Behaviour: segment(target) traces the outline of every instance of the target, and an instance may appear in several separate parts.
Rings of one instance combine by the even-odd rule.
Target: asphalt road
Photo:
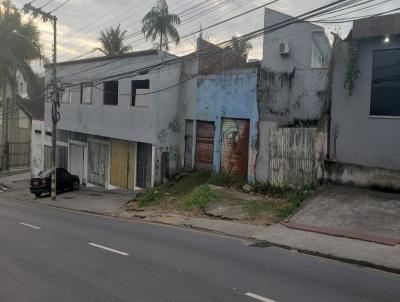
[[[326,302],[331,301],[400,301],[400,276],[384,272],[274,248],[258,248],[248,246],[246,242],[217,235],[158,225],[118,220],[56,209],[22,202],[0,200],[0,302],[36,301],[40,302],[141,301],[149,302],[156,301],[190,302],[199,301],[275,301],[279,302],[288,301]]]

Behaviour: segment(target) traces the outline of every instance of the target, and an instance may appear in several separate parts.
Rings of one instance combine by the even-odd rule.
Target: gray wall
[[[323,28],[308,22],[294,24],[265,35],[264,42],[262,69],[260,74],[259,85],[260,119],[272,123],[276,126],[289,126],[299,121],[305,121],[309,123],[301,126],[306,126],[310,123],[319,120],[324,103],[323,93],[327,86],[327,68],[311,68],[312,54],[312,45],[316,45],[327,61],[330,55],[330,45]],[[265,9],[265,23],[266,27],[291,18],[290,16],[281,13],[270,9]],[[280,56],[279,45],[283,42],[288,42],[290,46],[290,56]]]
[[[346,42],[341,42],[335,47],[334,54],[333,84],[332,91],[332,116],[331,125],[330,158],[339,162],[371,167],[400,170],[400,118],[370,117],[370,111],[373,51],[379,49],[400,48],[400,37],[392,37],[390,44],[383,44],[381,39],[359,41],[359,54],[358,65],[361,73],[355,87],[353,96],[349,96],[343,87],[347,53],[347,46]]]
[[[323,28],[308,22],[303,22],[294,24],[267,34],[264,36],[263,59],[263,66],[264,68],[282,72],[283,71],[290,72],[295,68],[311,68],[312,46],[313,40],[328,59],[330,52],[330,45]],[[287,20],[292,17],[267,8],[265,11],[265,18],[264,23],[265,27],[277,24],[279,22]],[[279,44],[282,42],[289,42],[291,50],[290,56],[281,57],[279,50]]]

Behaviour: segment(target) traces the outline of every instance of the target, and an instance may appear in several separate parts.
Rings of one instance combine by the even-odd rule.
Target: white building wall
[[[38,173],[44,169],[44,154],[45,134],[45,130],[44,121],[40,120],[32,120],[32,127],[31,150],[31,171],[33,176],[37,176]]]
[[[176,64],[152,70],[144,74],[126,78],[119,77],[118,106],[103,104],[103,82],[96,83],[92,89],[92,101],[90,105],[80,103],[80,87],[76,86],[71,89],[70,103],[61,103],[59,129],[91,135],[144,143],[153,145],[154,155],[153,168],[160,167],[161,157],[162,152],[168,152],[170,158],[169,165],[171,174],[181,167],[180,160],[183,156],[179,148],[178,137],[182,133],[177,113],[180,109],[181,89],[179,84],[181,80],[181,64]],[[58,68],[58,74],[62,83],[73,84],[98,81],[105,76],[119,74],[143,68],[172,58],[173,56],[161,53],[157,55],[149,55],[138,57],[128,57],[114,60],[65,65],[61,64]],[[139,90],[136,94],[149,93],[138,98],[140,106],[131,106],[131,80],[150,79],[150,87],[148,91]],[[46,102],[45,107],[45,127],[51,129],[51,102]],[[153,171],[155,184],[160,181],[160,171]],[[47,70],[46,76],[48,82],[51,76],[50,70]]]

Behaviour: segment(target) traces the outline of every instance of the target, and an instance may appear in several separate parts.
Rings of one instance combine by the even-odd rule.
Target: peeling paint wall
[[[39,172],[44,171],[44,152],[45,132],[44,121],[38,120],[32,120],[32,128],[31,151],[31,171],[32,175],[37,176]]]
[[[305,126],[312,125],[316,126],[321,116],[321,113],[324,107],[325,98],[324,90],[325,92],[327,81],[327,69],[321,69],[293,70],[290,72],[275,72],[271,70],[262,69],[260,74],[259,89],[260,115],[260,119],[264,121],[276,122],[278,126],[290,126],[294,124],[299,124]]]
[[[264,122],[260,122],[260,140],[259,155],[257,159],[256,172],[256,180],[260,182],[265,182],[274,185],[300,187],[314,184],[319,180],[323,180],[323,164],[325,159],[326,149],[326,134],[318,131],[316,128],[275,128],[273,123]]]
[[[257,152],[256,145],[258,134],[257,124],[259,119],[257,99],[257,69],[242,69],[223,73],[218,75],[200,76],[198,80],[196,115],[194,119],[204,121],[211,121],[215,123],[214,153],[213,160],[213,170],[219,173],[221,165],[220,159],[221,157],[221,143],[222,139],[221,134],[222,118],[241,119],[245,119],[249,120],[249,148],[248,152],[249,156],[248,165],[248,182],[255,182],[255,164]]]
[[[136,75],[130,78],[119,79],[118,96],[118,105],[103,105],[103,83],[95,84],[92,90],[92,104],[80,104],[80,87],[75,87],[71,90],[71,103],[61,103],[59,129],[67,131],[135,142],[151,144],[153,146],[152,175],[154,183],[160,183],[161,175],[159,170],[162,153],[169,152],[169,174],[173,175],[182,165],[183,154],[179,147],[184,128],[181,124],[180,112],[183,95],[179,84],[182,80],[182,67],[180,63],[176,65],[158,69],[142,75]],[[109,61],[107,65],[102,61],[92,61],[58,66],[58,75],[62,83],[70,83],[91,82],[104,76],[131,71],[174,58],[174,56],[162,52],[144,56],[125,57]],[[150,94],[143,96],[148,106],[131,106],[131,81],[150,79]],[[45,107],[45,121],[46,129],[51,127],[51,103],[46,102]],[[51,70],[47,68],[46,73],[47,82],[51,77]]]

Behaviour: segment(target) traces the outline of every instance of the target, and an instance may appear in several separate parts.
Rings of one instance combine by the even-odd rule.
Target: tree
[[[116,28],[111,28],[104,30],[106,31],[101,31],[100,36],[97,40],[101,43],[101,47],[95,48],[108,56],[120,55],[124,53],[129,52],[132,48],[131,46],[123,44],[127,36],[127,31],[125,30],[121,31],[119,24]]]
[[[253,49],[253,47],[252,45],[249,41],[243,40],[235,36],[233,36],[231,41],[232,41],[230,48],[234,55],[239,59],[244,59],[246,62],[247,60],[248,54],[251,49]]]
[[[15,88],[17,71],[21,72],[24,78],[30,85],[34,85],[38,83],[38,78],[29,64],[33,61],[42,59],[42,55],[41,48],[39,44],[39,33],[35,25],[30,21],[24,22],[19,12],[10,0],[5,0],[0,7],[0,41],[2,41],[0,44],[0,89],[2,92],[4,101],[6,94],[6,88],[8,83],[13,88]]]
[[[180,41],[180,37],[178,32],[175,26],[180,25],[181,21],[178,15],[169,13],[168,6],[165,0],[158,0],[157,5],[150,10],[145,16],[142,20],[143,28],[142,26],[142,31],[147,41],[150,37],[153,43],[159,36],[159,49],[162,50],[162,49],[169,50],[168,42],[170,37],[177,46]]]

